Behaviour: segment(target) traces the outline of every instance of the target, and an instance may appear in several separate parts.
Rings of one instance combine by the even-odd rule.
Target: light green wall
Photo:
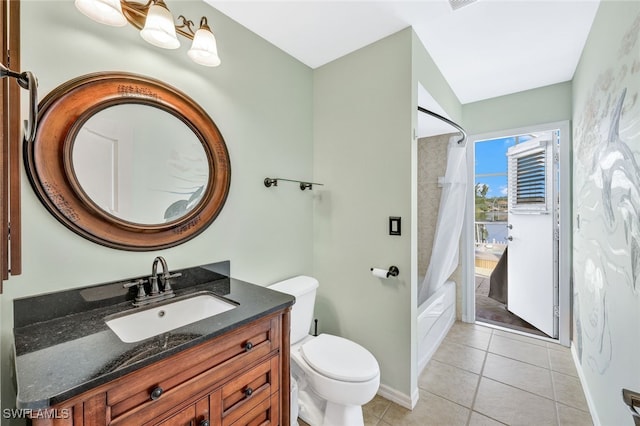
[[[23,273],[8,280],[0,297],[1,327],[2,408],[14,406],[11,363],[12,299],[19,297],[87,285],[150,273],[151,263],[155,255],[164,255],[171,269],[230,259],[234,277],[263,285],[292,275],[312,273],[312,225],[313,191],[302,192],[294,185],[283,185],[268,189],[261,183],[266,176],[311,180],[312,176],[312,70],[200,1],[178,1],[172,5],[174,14],[184,14],[195,22],[205,13],[217,36],[222,65],[216,68],[202,67],[191,62],[186,55],[188,47],[186,38],[177,52],[158,49],[144,42],[133,27],[116,28],[100,25],[81,15],[70,1],[22,1],[22,67],[38,76],[40,98],[64,81],[90,72],[116,70],[138,73],[162,80],[184,92],[202,106],[215,121],[227,143],[232,167],[231,187],[226,205],[214,223],[198,237],[177,247],[157,252],[137,253],[106,248],[79,237],[56,221],[36,198],[23,171],[22,181]]]
[[[633,420],[621,397],[622,387],[640,392],[640,369],[638,359],[640,348],[640,230],[640,119],[640,1],[603,1],[600,5],[573,81],[573,229],[574,319],[573,344],[596,422],[605,425],[633,425]],[[618,121],[612,112],[626,89],[619,121],[619,134],[610,130],[616,130]]]
[[[474,135],[541,124],[570,120],[572,115],[571,82],[566,82],[548,86],[462,105],[463,126],[469,135]]]
[[[314,215],[314,273],[320,282],[316,311],[320,331],[338,334],[362,344],[376,356],[381,368],[381,394],[408,405],[417,390],[415,327],[416,291],[417,227],[413,219],[417,206],[417,141],[412,140],[417,118],[417,87],[420,82],[454,119],[460,119],[460,105],[413,31],[406,29],[314,70],[314,179],[326,185],[316,196]],[[383,280],[370,275],[370,267],[386,268],[392,265],[399,266],[400,275],[397,279]],[[402,236],[388,236],[388,216],[402,216]]]
[[[417,129],[418,114],[423,114],[417,111],[419,87],[426,90],[451,120],[462,125],[462,106],[415,32],[412,30],[412,76],[411,109],[412,129]],[[418,286],[424,281],[424,275],[419,275],[418,247],[421,242],[418,239],[418,223],[420,215],[418,211],[418,191],[420,183],[418,177],[419,162],[418,139],[413,139],[411,146],[411,157],[410,161],[411,173],[411,186],[410,190],[411,206],[411,271],[411,302],[408,308],[410,312],[411,319],[410,323],[412,340],[411,339],[410,386],[412,401],[417,402],[418,392],[418,362],[419,358],[418,349],[419,338],[417,317],[418,313]],[[432,160],[446,163],[446,156],[438,157],[432,153]],[[460,299],[462,283],[458,278],[457,283],[457,298]]]
[[[314,71],[314,180],[327,185],[316,193],[314,216],[314,273],[320,283],[316,309],[320,331],[338,334],[361,344],[372,352],[380,363],[382,384],[408,394],[411,338],[409,306],[411,302],[410,264],[410,234],[405,231],[402,236],[388,236],[388,216],[402,216],[402,229],[410,230],[411,144],[411,30],[404,30],[319,68]],[[386,268],[394,264],[401,270],[398,279],[384,280],[371,276],[370,267]]]
[[[421,84],[444,110],[450,119],[461,124],[462,116],[462,106],[451,88],[441,73],[439,69],[427,51],[415,32],[412,31],[412,66],[414,83],[417,89],[417,83]],[[417,95],[417,91],[413,91],[413,96]]]

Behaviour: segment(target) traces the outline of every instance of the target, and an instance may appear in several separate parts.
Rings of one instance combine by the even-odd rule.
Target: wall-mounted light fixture
[[[176,49],[181,45],[177,37],[177,33],[193,41],[187,54],[196,63],[206,66],[218,66],[221,62],[218,55],[216,40],[207,22],[206,16],[201,18],[199,30],[193,31],[193,22],[182,15],[178,17],[179,25],[175,25],[173,16],[163,0],[150,0],[145,4],[127,0],[75,0],[75,5],[79,11],[94,21],[111,26],[124,26],[129,23],[139,29],[141,35],[144,40],[158,47],[169,49]]]

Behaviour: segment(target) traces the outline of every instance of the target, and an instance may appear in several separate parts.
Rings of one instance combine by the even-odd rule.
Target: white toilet
[[[290,279],[272,284],[269,288],[294,296],[296,301],[292,308],[291,319],[291,367],[292,377],[297,384],[298,401],[291,400],[292,412],[297,411],[300,418],[312,426],[358,426],[363,425],[362,405],[370,401],[377,392],[380,380],[379,364],[371,353],[356,343],[344,338],[327,334],[321,334],[316,337],[309,334],[313,313],[318,280],[307,276],[298,276]],[[292,424],[297,422],[294,416]]]

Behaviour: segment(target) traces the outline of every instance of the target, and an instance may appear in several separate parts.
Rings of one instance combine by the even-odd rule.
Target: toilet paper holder
[[[399,275],[399,269],[397,266],[391,265],[386,272],[386,278],[393,277],[395,277]],[[379,271],[385,272],[384,271],[384,270],[377,268],[372,268],[374,267],[370,268],[370,269],[373,275],[378,276],[380,276]]]

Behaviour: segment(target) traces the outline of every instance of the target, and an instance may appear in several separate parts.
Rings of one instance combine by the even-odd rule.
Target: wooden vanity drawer
[[[270,401],[272,394],[277,393],[279,386],[279,357],[275,356],[261,363],[223,385],[221,394],[222,398],[222,406],[223,426],[234,424],[241,418],[245,416],[248,412],[253,411],[254,406],[262,405],[267,400],[266,404],[271,405]]]
[[[200,346],[187,350],[175,356],[139,370],[124,377],[114,386],[107,390],[107,404],[110,408],[111,418],[114,424],[128,424],[120,422],[120,417],[127,417],[128,412],[142,410],[165,399],[177,388],[197,377],[197,384],[187,386],[192,394],[207,390],[217,383],[222,383],[229,376],[229,372],[241,370],[279,348],[279,317],[274,317],[254,323],[237,332],[217,338]],[[155,400],[151,400],[151,393],[158,388],[162,389],[162,395]]]
[[[236,421],[232,426],[255,426],[278,425],[280,424],[279,407],[278,400],[279,402],[279,391],[266,398],[252,408]]]

